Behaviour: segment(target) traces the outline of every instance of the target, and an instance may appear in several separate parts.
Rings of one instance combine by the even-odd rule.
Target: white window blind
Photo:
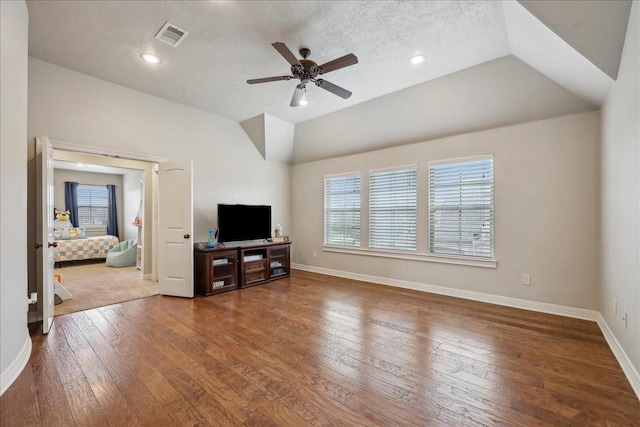
[[[429,253],[446,254],[494,258],[493,159],[491,155],[466,161],[434,162],[429,164]]]
[[[106,226],[108,221],[108,192],[106,186],[86,185],[80,184],[77,188],[78,209],[79,221],[79,225],[84,227],[101,226]]]
[[[360,247],[361,187],[361,178],[359,174],[344,175],[329,177],[325,177],[324,184],[324,245],[334,245],[356,247]]]
[[[416,250],[417,196],[417,173],[416,166],[406,168],[378,171],[371,171],[369,177],[369,248],[400,250]]]

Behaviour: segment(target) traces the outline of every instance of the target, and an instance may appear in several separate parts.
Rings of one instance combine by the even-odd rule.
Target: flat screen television
[[[259,205],[246,205],[238,204],[234,205],[226,204],[218,204],[218,241],[223,243],[225,242],[264,239],[271,238],[271,206]]]

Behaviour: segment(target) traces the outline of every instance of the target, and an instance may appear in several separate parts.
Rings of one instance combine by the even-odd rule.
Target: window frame
[[[84,225],[80,223],[80,219],[82,216],[80,213],[81,209],[89,207],[90,211],[90,216],[92,213],[92,209],[100,207],[101,208],[103,206],[98,206],[81,204],[81,199],[80,192],[82,188],[85,192],[84,188],[89,187],[90,192],[93,188],[102,190],[103,188],[105,193],[107,203],[105,207],[106,211],[106,220],[108,223],[108,211],[109,207],[108,202],[108,196],[109,198],[108,190],[106,185],[86,184],[78,184],[77,192],[78,204],[78,224],[73,226],[82,227],[86,230],[100,230],[104,229],[106,233],[107,223],[101,224],[94,224]]]
[[[448,257],[460,259],[479,260],[484,261],[495,262],[495,175],[494,158],[493,154],[482,155],[460,158],[455,158],[428,162],[427,167],[427,250],[428,256],[443,257]],[[432,251],[432,231],[431,227],[433,214],[432,199],[431,170],[435,167],[449,165],[455,165],[483,161],[491,160],[491,192],[490,215],[491,217],[489,235],[489,245],[490,253],[487,255],[474,255],[458,254],[443,252],[436,252]]]
[[[337,174],[325,175],[323,181],[323,247],[327,246],[341,248],[360,248],[362,244],[362,177],[360,171]],[[327,204],[327,182],[338,178],[349,179],[357,179],[358,187],[357,230],[358,237],[353,244],[344,243],[345,237],[343,232],[343,243],[329,242],[327,240],[328,235],[327,230],[328,209]],[[330,208],[331,209],[344,212],[349,211],[356,212],[355,208],[348,209]],[[344,229],[344,220],[342,223]]]

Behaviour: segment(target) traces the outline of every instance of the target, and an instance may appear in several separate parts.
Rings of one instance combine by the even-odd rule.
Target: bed
[[[63,240],[56,240],[58,249],[55,262],[74,261],[92,259],[105,259],[109,250],[119,243],[118,237],[109,235],[103,236],[93,236],[81,239]]]

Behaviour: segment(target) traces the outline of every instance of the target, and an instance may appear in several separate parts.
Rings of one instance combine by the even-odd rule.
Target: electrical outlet
[[[618,314],[618,304],[616,299],[615,298],[613,302],[614,304],[614,315],[617,316]]]
[[[313,258],[317,258],[317,251],[314,250],[312,254]]]
[[[527,274],[523,273],[522,276],[521,281],[522,285],[525,285],[530,286],[531,284],[531,279],[530,274],[526,273]]]
[[[623,320],[625,329],[627,328],[627,317],[628,319],[627,312],[625,311],[623,311],[622,320]]]

